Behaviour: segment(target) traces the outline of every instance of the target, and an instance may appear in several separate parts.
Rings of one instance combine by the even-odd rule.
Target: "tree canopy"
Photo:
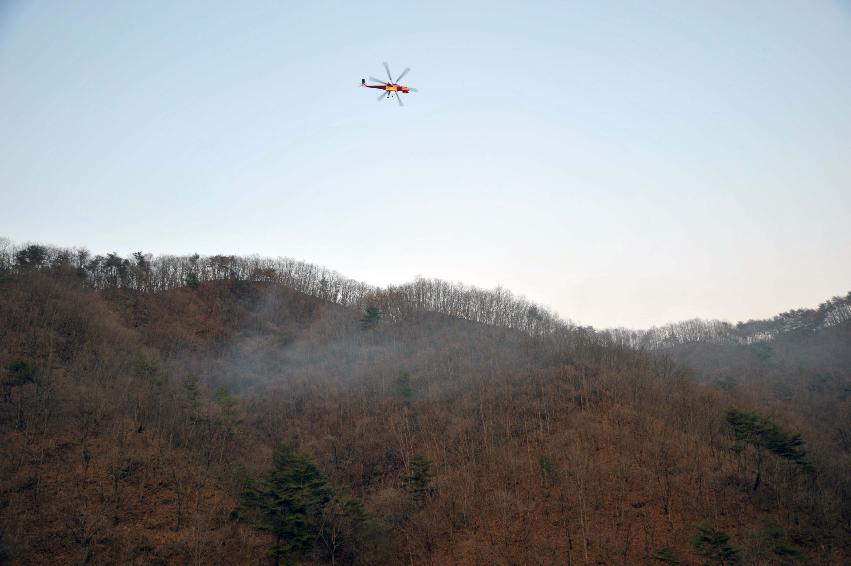
[[[243,493],[243,512],[256,528],[270,532],[276,539],[269,553],[277,564],[292,557],[306,557],[312,552],[320,535],[323,509],[333,496],[333,492],[316,466],[310,459],[289,446],[283,445],[275,449],[272,469],[262,477],[249,482]]]
[[[782,458],[796,463],[806,469],[810,469],[810,465],[806,458],[806,451],[802,448],[803,442],[799,435],[788,434],[777,425],[767,418],[754,411],[743,411],[735,408],[731,408],[726,411],[725,415],[728,422],[732,427],[736,440],[743,441],[757,447],[766,449]]]

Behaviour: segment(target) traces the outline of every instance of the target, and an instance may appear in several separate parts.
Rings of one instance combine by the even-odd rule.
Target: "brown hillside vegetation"
[[[167,270],[149,258],[100,260],[45,248],[43,257],[26,247],[0,261],[0,348],[2,455],[0,469],[0,562],[19,564],[69,563],[178,564],[354,563],[359,564],[842,564],[851,561],[851,369],[835,354],[827,369],[777,359],[766,367],[735,362],[692,371],[668,355],[616,343],[609,336],[562,322],[546,311],[517,298],[426,281],[396,289],[377,291],[322,271],[285,279],[278,268],[241,269],[252,261],[238,258],[176,258]],[[824,351],[848,352],[847,321],[826,333]],[[269,493],[275,489],[286,516],[275,525],[268,512]],[[810,334],[801,347],[819,361],[828,357]]]

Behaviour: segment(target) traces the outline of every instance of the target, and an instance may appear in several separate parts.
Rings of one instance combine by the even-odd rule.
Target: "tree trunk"
[[[761,470],[762,454],[761,450],[758,450],[757,461],[757,472],[753,489],[754,493],[758,489],[761,479]]]

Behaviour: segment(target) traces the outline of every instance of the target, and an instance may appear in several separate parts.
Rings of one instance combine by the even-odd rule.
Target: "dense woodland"
[[[245,564],[299,563],[366,564],[844,564],[851,559],[851,295],[829,300],[819,307],[737,325],[696,321],[640,332],[583,328],[504,290],[487,291],[431,279],[379,290],[301,261],[225,256],[93,256],[87,252],[0,241],[0,450],[0,563]]]

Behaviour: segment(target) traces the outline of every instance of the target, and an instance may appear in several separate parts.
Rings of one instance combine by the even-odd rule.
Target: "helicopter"
[[[379,89],[382,91],[377,100],[380,101],[395,96],[400,106],[404,106],[399,94],[401,93],[418,92],[417,88],[412,88],[398,83],[411,69],[406,67],[401,74],[394,80],[391,73],[387,62],[383,62],[389,81],[384,81],[373,77],[369,77],[369,81],[380,84],[366,84],[366,79],[362,79],[361,86],[367,88]]]

